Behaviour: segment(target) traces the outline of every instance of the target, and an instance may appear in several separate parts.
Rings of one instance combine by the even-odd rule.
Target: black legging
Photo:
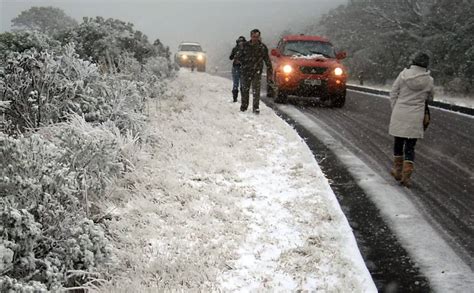
[[[413,162],[415,158],[415,147],[417,140],[418,139],[411,138],[395,137],[394,140],[394,156],[404,156],[404,160],[411,161]]]

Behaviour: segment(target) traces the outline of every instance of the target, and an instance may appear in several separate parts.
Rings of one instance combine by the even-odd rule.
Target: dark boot
[[[403,162],[402,177],[400,183],[406,187],[411,187],[411,176],[414,169],[414,163],[411,161],[405,161]]]
[[[238,90],[232,90],[233,98],[233,102],[237,102],[238,94]]]
[[[391,174],[395,179],[395,180],[399,181],[402,179],[402,175],[403,161],[404,161],[403,156],[394,156],[393,162],[393,166],[391,170]]]

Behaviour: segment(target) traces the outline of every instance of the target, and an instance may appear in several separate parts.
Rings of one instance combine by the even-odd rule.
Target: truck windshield
[[[322,55],[328,58],[335,58],[335,52],[333,47],[330,43],[317,41],[288,41],[284,46],[283,51],[283,55],[290,56],[299,56]]]
[[[180,51],[194,51],[201,52],[202,50],[201,46],[197,45],[181,45],[180,47]]]

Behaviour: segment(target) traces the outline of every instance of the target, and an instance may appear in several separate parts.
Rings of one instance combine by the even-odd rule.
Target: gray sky
[[[180,0],[176,1],[164,0],[97,0],[64,0],[60,1],[32,0],[0,0],[0,32],[10,30],[11,19],[15,17],[22,11],[34,6],[54,6],[63,9],[66,13],[79,21],[85,16],[93,17],[99,16],[116,18],[134,23],[135,28],[147,34],[151,42],[158,38],[174,52],[181,41],[199,41],[209,53],[221,51],[233,45],[235,40],[239,35],[243,35],[247,38],[251,29],[258,28],[262,31],[263,42],[275,39],[282,31],[288,29],[296,33],[303,25],[315,20],[318,16],[347,1],[343,0],[242,0],[238,1],[226,0]]]

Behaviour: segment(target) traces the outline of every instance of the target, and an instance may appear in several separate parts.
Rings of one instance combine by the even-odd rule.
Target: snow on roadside
[[[434,100],[436,101],[454,105],[469,108],[474,108],[474,97],[470,96],[466,96],[449,94],[445,93],[443,87],[435,87],[435,93]],[[387,91],[391,91],[391,85],[369,85],[371,84],[362,86],[364,87],[377,90]],[[358,82],[354,81],[349,84],[359,86]]]
[[[134,186],[137,196],[118,207],[115,213],[116,218],[110,226],[117,243],[121,266],[112,282],[100,290],[109,292],[150,291],[154,289],[177,290],[268,291],[311,290],[322,292],[376,292],[375,286],[364,264],[351,230],[327,181],[308,147],[295,131],[262,103],[260,115],[239,111],[239,104],[230,102],[229,90],[231,86],[227,79],[206,74],[181,71],[167,98],[150,102],[150,133],[147,139],[150,143],[149,156],[137,169],[139,183]]]

